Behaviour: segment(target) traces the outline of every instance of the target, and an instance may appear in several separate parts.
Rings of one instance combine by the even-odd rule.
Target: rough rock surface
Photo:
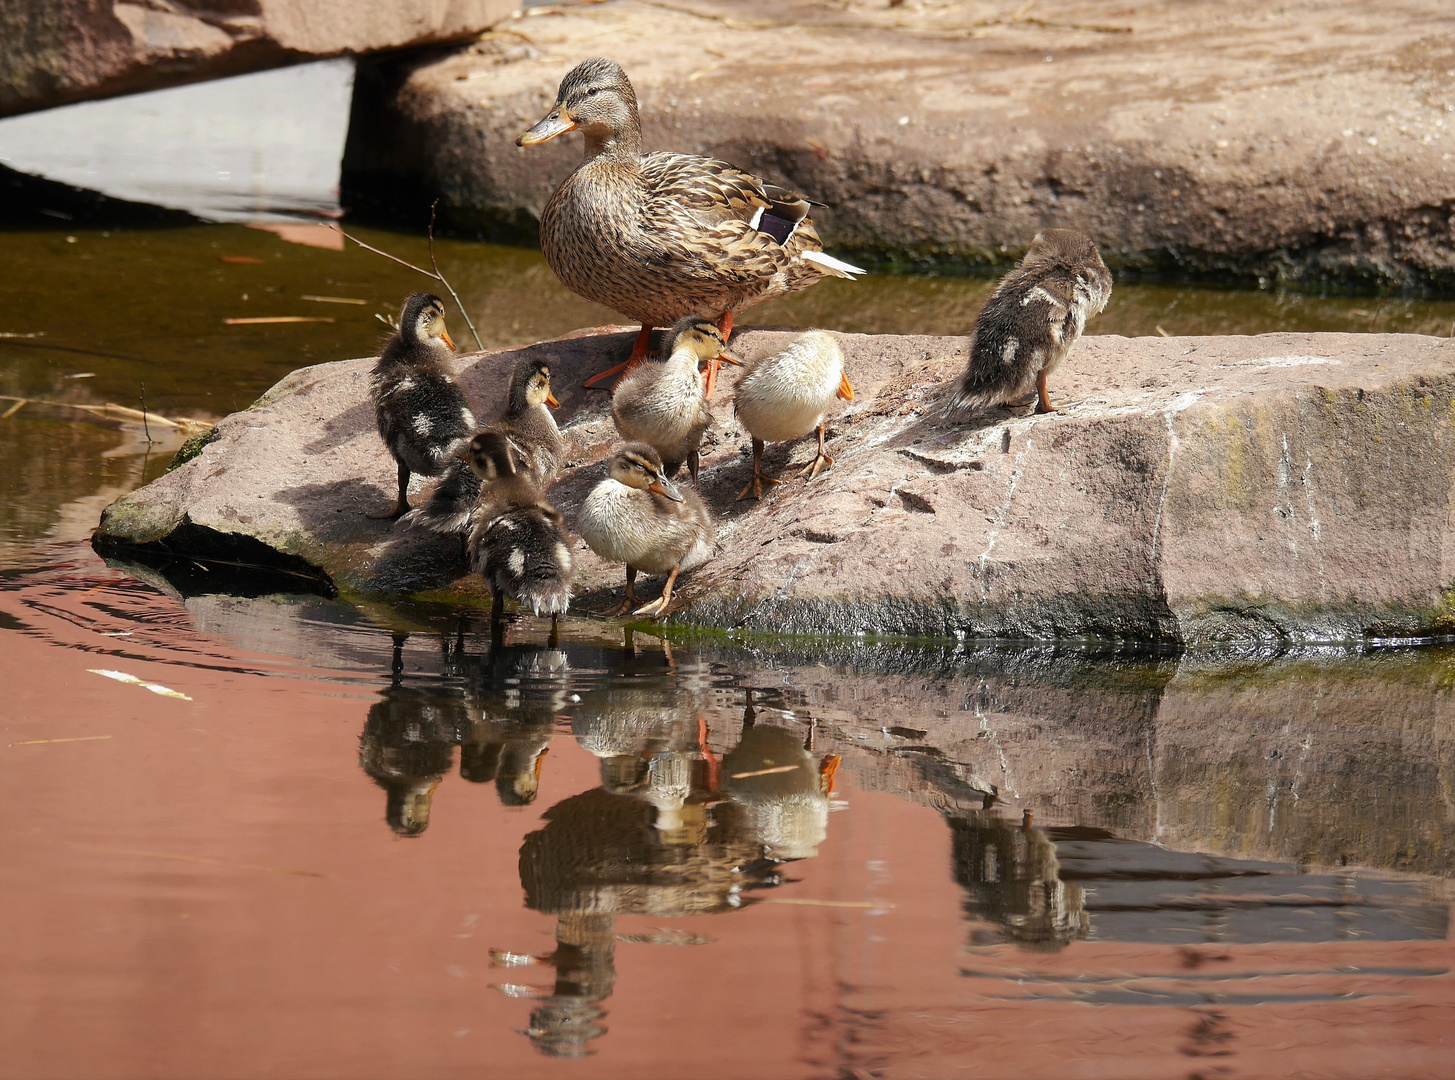
[[[364,54],[384,49],[457,42],[478,34],[516,8],[514,0],[245,0],[222,3],[181,0],[166,3],[118,0],[7,0],[0,8],[0,117],[77,101],[136,92],[343,54]]]
[[[619,1],[513,20],[514,30],[444,58],[361,69],[344,175],[344,201],[420,220],[432,197],[442,195],[441,211],[455,227],[535,241],[535,221],[551,190],[580,156],[579,137],[519,150],[512,140],[548,109],[560,77],[583,57],[606,54],[624,64],[642,100],[645,146],[716,155],[806,191],[830,207],[814,213],[829,250],[853,257],[977,266],[1006,265],[1042,226],[1075,226],[1091,233],[1112,267],[1173,275],[1423,288],[1455,295],[1455,24],[1445,0],[1405,0],[1373,6],[1350,0],[1272,6],[1253,0],[1138,3],[1104,0],[1035,5],[732,0]]]
[[[1083,338],[1052,396],[1082,402],[1055,416],[1019,416],[1000,409],[968,427],[944,424],[945,384],[964,364],[965,338],[840,335],[857,399],[831,420],[829,450],[838,463],[811,486],[790,478],[759,503],[733,501],[749,474],[748,442],[732,419],[729,375],[704,447],[702,492],[719,520],[720,553],[679,583],[686,622],[772,631],[1059,638],[1088,635],[1216,647],[1455,632],[1455,340],[1406,335],[1274,334],[1253,337]],[[97,537],[103,550],[158,543],[183,556],[208,556],[210,539],[243,536],[322,568],[349,593],[442,588],[462,570],[457,544],[363,517],[388,505],[395,469],[375,431],[367,394],[368,359],[306,367],[286,378],[250,409],[226,418],[196,458],[107,509]],[[615,440],[604,393],[580,389],[581,378],[627,353],[631,333],[587,331],[529,349],[550,359],[572,466],[598,462]],[[462,356],[462,382],[483,416],[496,412],[516,351]],[[624,579],[576,541],[578,610],[603,609]],[[569,520],[602,471],[570,468],[549,492]],[[812,456],[805,441],[770,446],[764,464],[771,475],[790,475]],[[734,348],[751,359],[783,346],[787,331],[749,330],[734,336]]]

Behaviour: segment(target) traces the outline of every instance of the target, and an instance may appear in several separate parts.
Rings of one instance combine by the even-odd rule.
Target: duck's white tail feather
[[[800,254],[803,259],[812,263],[829,275],[855,281],[857,275],[867,273],[863,269],[818,251],[807,251]]]

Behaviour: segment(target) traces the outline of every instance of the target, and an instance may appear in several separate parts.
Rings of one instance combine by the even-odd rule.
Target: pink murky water
[[[1070,931],[1018,945],[1039,909],[975,858],[956,862],[954,834],[987,846],[1041,842],[1042,826],[1097,825],[956,810],[919,777],[882,770],[843,720],[813,719],[803,696],[792,709],[759,705],[749,731],[739,682],[764,685],[762,670],[639,637],[632,648],[588,634],[548,650],[542,626],[515,625],[491,668],[489,638],[416,619],[409,637],[313,601],[169,597],[71,546],[42,570],[8,575],[0,595],[0,857],[3,861],[0,1077],[1446,1077],[1455,1072],[1455,955],[1440,875],[1348,877],[1350,890],[1404,889],[1385,906],[1323,934],[1313,877],[1227,878],[1220,924],[1196,922],[1209,885],[1188,893],[1189,933],[1178,931],[1179,900],[1149,903],[1144,941],[1131,929],[1099,932],[1137,906],[1093,902],[1111,881],[1048,901]],[[381,701],[404,719],[396,750],[452,723],[425,830],[406,839],[385,823],[386,792],[361,766],[361,737],[377,751]],[[547,745],[533,802],[507,807],[496,784],[461,779],[459,733],[486,722]],[[742,761],[768,731],[810,775],[816,818],[792,829],[744,814],[758,803],[723,791],[772,777],[729,777],[788,766]],[[561,913],[526,906],[520,852],[549,831],[569,855],[543,870]],[[551,955],[560,924],[592,940],[554,965],[501,966],[495,953]],[[596,728],[628,713],[657,733],[612,757]],[[682,785],[621,785],[633,761],[681,767]],[[752,857],[792,841],[800,858],[752,869]],[[774,669],[790,687],[824,672],[788,663]],[[1071,889],[1074,840],[1061,837],[1058,872]],[[1253,908],[1270,916],[1247,932],[1225,921]],[[183,698],[93,672],[118,671]],[[1449,770],[1449,741],[1433,749],[1438,768]],[[733,872],[763,886],[730,892]],[[610,760],[618,791],[602,791]]]

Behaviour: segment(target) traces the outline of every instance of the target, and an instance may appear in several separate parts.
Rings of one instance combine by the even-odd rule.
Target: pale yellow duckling
[[[813,479],[834,460],[826,453],[824,415],[836,397],[853,402],[854,391],[844,372],[844,357],[836,339],[824,331],[813,331],[797,337],[782,351],[750,364],[736,384],[734,406],[737,417],[753,438],[753,478],[737,498],[762,498],[762,483],[779,483],[761,473],[761,459],[765,443],[794,440],[817,428],[818,450],[815,459],[798,474]]]
[[[742,362],[729,351],[721,331],[708,319],[692,316],[679,321],[670,331],[668,355],[664,361],[644,363],[628,372],[617,385],[612,399],[612,414],[617,428],[625,439],[644,442],[657,451],[664,464],[664,474],[671,478],[685,460],[694,483],[698,474],[698,453],[702,436],[712,420],[708,404],[711,394],[711,384],[705,389],[699,375],[698,364],[708,361],[710,381],[714,361],[723,360],[737,365]]]
[[[657,452],[644,443],[627,443],[617,449],[608,461],[608,476],[587,495],[578,516],[579,533],[591,549],[605,559],[626,564],[626,596],[613,616],[624,614],[634,602],[634,584],[637,573],[668,574],[661,598],[636,610],[637,615],[665,616],[670,604],[672,590],[679,573],[704,563],[712,554],[714,533],[712,518],[695,491],[681,491],[663,475],[663,466]]]

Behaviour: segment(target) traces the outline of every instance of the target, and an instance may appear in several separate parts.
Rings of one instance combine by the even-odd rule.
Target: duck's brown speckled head
[[[566,75],[559,87],[555,103],[545,117],[515,140],[518,146],[540,144],[571,130],[581,130],[586,136],[588,148],[609,145],[621,139],[639,142],[638,104],[634,90],[622,68],[612,60],[597,57],[583,62]]]
[[[426,293],[415,293],[405,299],[398,322],[399,334],[405,342],[412,343],[440,340],[453,350],[455,346],[446,329],[444,320],[445,310],[443,301],[436,296]]]
[[[615,451],[608,461],[608,476],[626,486],[655,493],[676,502],[683,502],[683,497],[677,489],[663,474],[663,464],[656,450],[644,443],[633,442],[624,444]]]

